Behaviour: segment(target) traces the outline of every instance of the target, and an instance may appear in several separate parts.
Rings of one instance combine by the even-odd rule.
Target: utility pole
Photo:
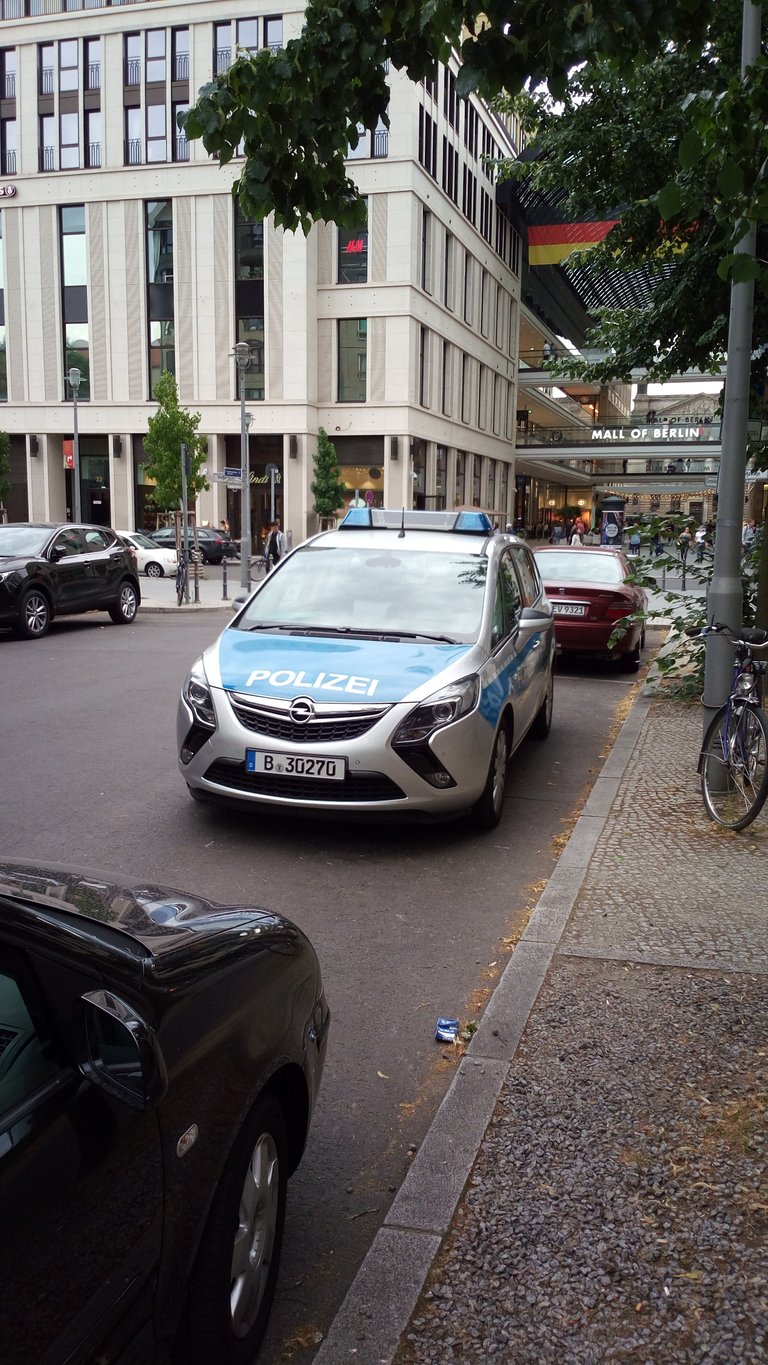
[[[736,631],[741,627],[743,618],[741,570],[741,537],[743,521],[754,302],[754,280],[731,284],[721,463],[718,492],[717,526],[712,577],[707,597],[707,621],[723,622]],[[732,669],[732,649],[724,637],[712,636],[707,639],[703,703],[705,733],[714,713],[725,701],[730,689]],[[755,64],[760,55],[761,5],[743,0],[741,75],[744,81],[747,69]],[[736,247],[734,254],[755,256],[756,248],[756,225],[754,221]]]
[[[189,447],[187,443],[181,443],[182,504],[182,552],[188,568],[189,562],[189,527],[188,504],[188,479],[190,463],[189,458]],[[185,602],[188,606],[190,601],[188,571],[184,578],[185,588]]]

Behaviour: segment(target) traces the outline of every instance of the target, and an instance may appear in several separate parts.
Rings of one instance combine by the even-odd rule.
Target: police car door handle
[[[541,644],[541,636],[539,635],[534,638],[531,645],[531,649],[534,650],[539,648]]]

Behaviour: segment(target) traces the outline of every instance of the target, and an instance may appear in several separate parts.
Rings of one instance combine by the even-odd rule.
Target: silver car
[[[194,799],[228,798],[305,810],[447,817],[468,810],[480,827],[493,828],[501,818],[508,759],[527,733],[545,739],[551,725],[555,644],[552,611],[528,546],[513,536],[495,534],[486,514],[478,512],[407,512],[365,508],[351,510],[336,531],[320,534],[300,545],[262,582],[218,639],[193,666],[181,692],[177,725],[180,770]]]

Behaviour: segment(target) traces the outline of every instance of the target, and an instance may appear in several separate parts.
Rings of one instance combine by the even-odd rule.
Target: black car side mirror
[[[56,546],[52,546],[49,552],[49,559],[53,562],[58,562],[63,557],[65,552],[62,548]]]
[[[157,1104],[167,1090],[167,1074],[163,1058],[152,1030],[135,1010],[111,991],[100,989],[84,994],[77,1003],[80,1071],[94,1084],[133,1109],[145,1111]]]

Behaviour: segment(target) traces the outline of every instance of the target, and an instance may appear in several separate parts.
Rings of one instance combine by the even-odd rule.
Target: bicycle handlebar
[[[724,622],[714,622],[700,627],[686,629],[684,633],[688,638],[704,638],[708,635],[715,634],[723,634],[732,644],[742,644],[754,648],[764,648],[768,643],[768,632],[759,628],[743,627],[737,633]]]

